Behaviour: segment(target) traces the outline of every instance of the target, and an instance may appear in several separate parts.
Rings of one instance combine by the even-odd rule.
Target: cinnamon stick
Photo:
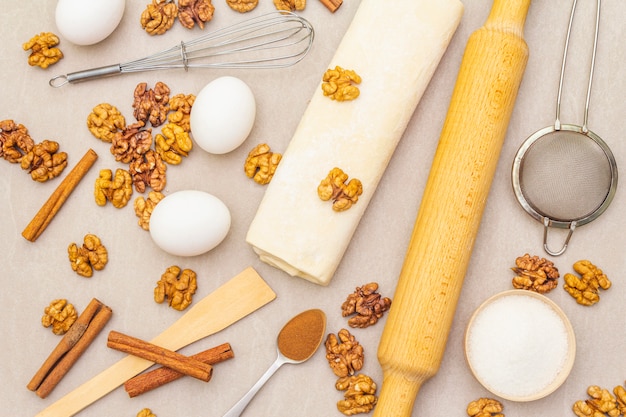
[[[97,158],[97,153],[90,148],[81,159],[57,187],[49,198],[22,232],[22,236],[33,243],[44,231],[81,180],[95,162]]]
[[[124,385],[126,391],[131,398],[140,395],[178,379],[185,375],[167,367],[160,367],[150,371],[139,375],[128,380]],[[191,356],[192,358],[211,365],[230,359],[234,357],[234,353],[229,343],[225,343]]]
[[[342,0],[320,0],[324,6],[326,6],[330,11],[334,13],[342,4]]]
[[[26,387],[35,392],[41,398],[47,397],[72,367],[105,326],[112,314],[111,308],[94,298],[64,336],[33,377]]]
[[[210,380],[212,373],[212,366],[200,361],[131,336],[126,335],[116,331],[110,331],[108,339],[107,346],[113,349],[121,351],[159,364],[175,370],[179,372],[207,382]]]

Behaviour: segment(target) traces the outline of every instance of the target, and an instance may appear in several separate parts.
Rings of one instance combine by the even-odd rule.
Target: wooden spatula
[[[277,296],[253,268],[249,267],[242,272],[218,288],[196,304],[185,314],[162,333],[152,340],[153,343],[171,350],[176,350],[215,333],[227,327],[273,300]],[[127,356],[60,399],[36,415],[36,417],[68,417],[72,416],[121,385],[129,379],[151,366],[152,362],[132,356]]]

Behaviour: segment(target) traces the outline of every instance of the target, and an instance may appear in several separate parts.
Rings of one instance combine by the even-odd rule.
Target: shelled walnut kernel
[[[149,230],[149,224],[151,215],[158,202],[164,198],[164,196],[161,192],[149,191],[147,199],[141,196],[136,198],[134,202],[134,209],[137,216],[139,218],[138,223],[141,228],[147,231]]]
[[[226,0],[226,2],[230,8],[236,11],[241,13],[245,13],[250,11],[254,9],[258,4],[258,0]]]
[[[621,386],[616,386],[613,390],[613,394],[607,389],[602,388],[596,385],[588,386],[587,394],[591,397],[586,400],[580,400],[575,402],[572,407],[572,411],[579,417],[598,417],[603,416],[618,417],[626,414],[626,390]]]
[[[142,28],[150,35],[159,35],[163,34],[173,26],[178,14],[178,8],[173,0],[152,0],[152,2],[146,6],[140,17],[140,23]]]
[[[580,276],[580,278],[573,274],[566,273],[564,277],[564,289],[575,299],[577,303],[586,306],[590,306],[595,304],[600,301],[599,292],[600,289],[606,290],[610,288],[612,284],[608,277],[604,274],[602,270],[587,260],[581,260],[574,263],[573,268]]]
[[[352,179],[346,184],[348,177],[340,168],[334,167],[320,183],[317,189],[318,195],[322,201],[327,201],[332,200],[333,204],[332,206],[333,210],[339,212],[347,210],[358,201],[358,197],[362,194],[363,190],[361,181],[357,179]]]
[[[480,399],[470,402],[466,410],[468,416],[473,417],[504,417],[503,410],[503,405],[498,401],[494,399],[488,398],[480,398]]]
[[[24,125],[15,123],[13,120],[8,119],[6,120],[0,121],[0,156],[11,163],[19,163],[24,155],[25,154],[32,150],[35,145],[34,141],[30,136],[27,129]]]
[[[106,103],[102,103],[95,106],[87,118],[87,127],[93,136],[107,143],[111,143],[115,134],[125,128],[126,124],[125,118],[116,107]]]
[[[138,412],[136,416],[137,417],[156,417],[156,416],[149,408],[145,408]]]
[[[214,6],[212,5],[211,0],[178,0],[178,19],[185,28],[192,29],[197,24],[200,29],[204,29],[204,24],[212,19],[214,12]]]
[[[282,157],[281,153],[272,153],[268,144],[263,143],[258,145],[249,152],[244,164],[244,171],[247,176],[259,184],[264,185],[270,182]]]
[[[31,50],[31,53],[28,59],[28,64],[32,66],[38,66],[43,69],[45,69],[49,66],[54,64],[64,57],[60,49],[55,47],[60,42],[58,36],[50,32],[43,32],[34,36],[27,42],[22,45],[24,51]]]
[[[372,410],[377,402],[376,391],[377,387],[375,382],[369,376],[362,374],[348,376],[338,379],[335,385],[336,389],[340,391],[345,391],[343,400],[338,401],[337,406],[338,410],[344,414],[349,416],[361,413],[367,413]]]
[[[103,270],[108,261],[108,253],[106,247],[102,244],[100,239],[94,234],[85,235],[83,245],[79,247],[76,243],[71,243],[68,248],[68,256],[72,269],[79,275],[88,278],[92,276],[94,270]]]
[[[347,329],[341,329],[337,335],[329,333],[325,342],[326,352],[326,358],[333,373],[339,377],[345,377],[351,375],[362,369],[364,360],[364,352],[363,347]]]
[[[72,304],[68,303],[66,299],[56,299],[51,302],[49,306],[44,309],[44,314],[41,320],[43,327],[52,327],[53,334],[60,335],[65,334],[74,323],[79,315]]]
[[[377,293],[378,285],[376,282],[371,282],[355,289],[354,293],[350,294],[341,306],[342,310],[342,316],[345,317],[357,314],[348,320],[349,326],[353,327],[364,328],[374,324],[382,317],[385,311],[389,310],[392,302],[390,298],[381,296],[381,294]]]
[[[337,65],[334,69],[328,69],[323,75],[321,88],[324,96],[328,96],[330,99],[338,101],[347,101],[356,99],[360,94],[360,89],[353,84],[360,84],[362,80],[360,76],[353,70],[347,70]]]
[[[306,0],[272,0],[277,10],[292,11],[301,11],[305,9],[306,5]]]
[[[559,272],[552,262],[537,256],[532,256],[525,254],[515,260],[516,267],[511,268],[517,275],[512,280],[513,287],[517,289],[524,289],[534,291],[540,293],[546,293],[557,287],[558,284]]]
[[[67,166],[67,152],[59,152],[59,145],[57,141],[45,140],[33,146],[30,151],[23,155],[20,161],[21,168],[29,172],[33,180],[39,182],[45,182],[60,175]]]
[[[181,311],[187,308],[193,302],[192,298],[196,291],[197,287],[196,278],[196,274],[193,270],[187,269],[181,270],[179,266],[174,265],[169,267],[159,280],[154,290],[154,301],[160,304],[167,298],[170,306],[175,309]]]
[[[131,197],[133,192],[132,187],[132,179],[130,173],[122,168],[117,168],[114,177],[111,169],[104,169],[100,170],[99,175],[95,182],[94,191],[95,202],[100,206],[104,206],[109,201],[117,208],[125,207]]]
[[[161,133],[155,134],[155,149],[163,161],[172,165],[176,165],[181,164],[183,157],[187,157],[193,146],[193,143],[189,134],[184,128],[174,123],[169,123],[161,129]]]

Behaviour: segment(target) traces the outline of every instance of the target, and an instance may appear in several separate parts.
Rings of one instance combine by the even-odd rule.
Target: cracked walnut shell
[[[100,239],[96,235],[90,234],[85,235],[83,245],[79,247],[76,243],[71,243],[68,248],[68,256],[72,269],[79,275],[88,278],[92,276],[94,270],[103,270],[108,261],[108,253],[106,247],[102,244]]]
[[[55,47],[60,42],[58,37],[54,34],[50,32],[43,32],[34,36],[27,42],[22,45],[23,51],[31,50],[31,53],[28,59],[28,64],[32,66],[38,66],[43,69],[45,69],[49,66],[54,64],[64,57],[60,49]]]
[[[377,292],[378,288],[378,284],[374,282],[356,288],[354,293],[350,294],[341,306],[342,310],[342,316],[345,317],[355,315],[348,320],[348,325],[352,327],[364,328],[374,324],[383,316],[385,311],[389,310],[392,301],[387,297],[383,297]]]
[[[177,310],[181,311],[187,308],[193,302],[192,298],[196,291],[197,287],[196,278],[196,274],[193,270],[187,269],[181,270],[179,266],[174,265],[169,267],[159,280],[154,290],[154,301],[160,304],[168,298],[169,306]]]
[[[248,177],[252,179],[259,184],[264,185],[270,182],[283,155],[276,153],[270,152],[270,147],[266,144],[263,143],[258,145],[253,149],[249,153],[244,164],[244,171]]]
[[[51,302],[49,306],[44,309],[44,314],[41,320],[43,327],[52,327],[52,332],[57,335],[64,335],[74,323],[78,316],[77,312],[72,304],[68,303],[66,299],[56,299]]]
[[[515,262],[516,266],[512,269],[517,275],[512,280],[513,287],[517,289],[524,289],[534,291],[540,293],[546,293],[557,287],[558,284],[559,272],[552,262],[537,256],[526,255],[517,258]]]
[[[362,370],[364,359],[364,352],[363,347],[347,329],[341,329],[337,335],[329,333],[325,342],[326,352],[326,358],[334,374],[339,377],[353,376],[355,372]]]
[[[504,417],[504,414],[502,414],[503,408],[502,404],[497,400],[489,398],[480,398],[477,400],[473,401],[468,404],[466,411],[469,417]]]

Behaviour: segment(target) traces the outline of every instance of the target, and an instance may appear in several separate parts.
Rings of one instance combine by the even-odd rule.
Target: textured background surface
[[[0,301],[3,310],[0,377],[5,387],[0,396],[6,414],[31,416],[123,356],[106,347],[106,333],[113,329],[150,340],[177,319],[181,313],[154,303],[151,290],[165,269],[174,263],[198,272],[197,300],[251,264],[255,267],[279,296],[271,304],[227,329],[182,350],[189,354],[230,341],[237,358],[217,366],[209,385],[187,378],[132,400],[121,387],[82,412],[86,416],[134,416],[142,407],[150,407],[159,416],[220,416],[239,399],[275,359],[275,336],[289,318],[307,308],[322,308],[328,316],[328,331],[336,332],[347,325],[339,306],[355,286],[377,280],[383,295],[392,296],[465,45],[470,33],[482,25],[493,3],[487,0],[467,0],[463,20],[408,128],[331,284],[325,288],[289,276],[260,262],[243,239],[265,189],[244,176],[241,166],[250,147],[263,140],[279,151],[284,149],[359,3],[349,0],[333,15],[316,0],[311,0],[302,14],[313,22],[317,36],[311,54],[296,67],[273,71],[169,71],[134,74],[53,89],[47,83],[53,75],[139,58],[198,35],[178,25],[162,37],[149,37],[137,23],[145,2],[128,1],[123,21],[111,37],[94,46],[78,47],[62,40],[61,47],[67,57],[47,70],[29,67],[21,45],[40,31],[56,31],[54,20],[55,2],[18,2],[2,11],[0,31],[3,46],[0,58],[0,119],[12,119],[26,126],[35,140],[55,139],[68,154],[71,168],[90,146],[101,157],[42,236],[33,244],[19,235],[61,179],[44,184],[35,183],[18,167],[0,160],[0,258],[2,286]],[[227,155],[209,155],[198,148],[179,166],[169,168],[165,194],[184,189],[199,189],[215,194],[229,206],[233,217],[231,233],[219,247],[205,255],[189,259],[172,257],[159,250],[138,226],[132,208],[97,207],[92,196],[93,183],[100,169],[118,167],[106,145],[89,134],[84,121],[94,105],[106,101],[118,107],[129,121],[132,117],[132,93],[137,83],[164,81],[174,93],[195,93],[219,75],[236,75],[248,83],[255,93],[258,105],[256,124],[247,143]],[[488,297],[511,287],[513,259],[527,252],[543,256],[541,241],[542,227],[519,207],[510,186],[510,168],[517,148],[528,135],[553,122],[562,46],[570,8],[570,1],[533,2],[527,18],[525,36],[530,48],[530,58],[502,153],[440,371],[418,394],[413,415],[462,416],[469,401],[489,394],[472,377],[463,357],[463,332],[473,310]],[[585,388],[592,383],[609,388],[624,382],[626,371],[622,358],[626,334],[623,318],[626,223],[622,215],[626,202],[620,183],[613,204],[598,220],[577,230],[566,254],[553,260],[564,275],[576,260],[587,258],[601,267],[615,284],[594,308],[579,307],[560,287],[548,295],[567,313],[577,334],[578,356],[569,379],[558,391],[543,400],[522,404],[504,401],[506,415],[568,415],[575,400],[586,398]],[[43,308],[54,298],[67,298],[81,312],[93,296],[112,307],[115,314],[104,331],[47,400],[41,400],[24,386],[60,339],[39,324]],[[626,5],[619,1],[604,2],[589,126],[609,144],[621,168],[626,154],[623,136],[626,55],[624,50]],[[334,389],[334,378],[320,350],[307,364],[283,367],[257,396],[245,415],[266,416],[340,416],[334,405],[342,394]],[[582,123],[594,1],[580,3],[563,103],[563,122]],[[109,265],[89,280],[72,273],[65,254],[69,242],[80,242],[86,233],[99,234],[110,253]],[[383,382],[375,351],[385,320],[376,326],[352,331],[366,348],[364,372]],[[208,31],[241,18],[220,0]],[[271,1],[264,0],[253,14],[274,9]]]

